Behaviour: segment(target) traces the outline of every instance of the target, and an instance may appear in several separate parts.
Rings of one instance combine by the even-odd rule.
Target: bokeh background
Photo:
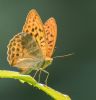
[[[74,52],[75,53],[74,55],[69,57],[63,58],[54,59],[54,60],[53,64],[49,67],[48,66],[47,70],[50,74],[50,76],[48,80],[48,85],[53,88],[61,92],[69,95],[72,99],[73,100],[95,100],[96,98],[96,0],[0,0],[0,69],[12,70],[16,70],[14,68],[10,67],[6,59],[7,55],[6,53],[7,49],[6,47],[8,43],[8,42],[16,33],[21,32],[27,13],[33,8],[37,10],[41,17],[44,23],[49,17],[54,16],[56,19],[58,27],[58,36],[57,40],[55,53],[54,56],[58,55],[62,55]],[[8,79],[0,79],[0,100],[53,100],[50,97],[41,91],[37,89],[26,84],[27,83],[21,84],[18,80]],[[43,82],[45,76],[43,75],[42,82]]]

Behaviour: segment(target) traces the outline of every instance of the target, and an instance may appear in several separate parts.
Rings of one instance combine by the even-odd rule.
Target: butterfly
[[[17,34],[10,40],[8,45],[7,48],[7,57],[8,63],[12,66],[17,67],[20,71],[21,73],[25,74],[29,73],[33,70],[41,70],[46,72],[45,69],[51,64],[53,60],[52,55],[53,54],[56,41],[57,35],[57,25],[55,19],[52,17],[50,18],[43,24],[41,19],[39,15],[35,9],[31,9],[33,10],[30,10],[26,18],[26,19],[25,23],[21,32]]]

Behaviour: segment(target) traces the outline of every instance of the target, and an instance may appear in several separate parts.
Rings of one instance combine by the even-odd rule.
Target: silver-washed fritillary
[[[28,73],[32,71],[33,70],[38,70],[42,69],[43,70],[51,64],[53,60],[52,57],[52,56],[54,49],[56,41],[57,33],[57,27],[55,19],[53,18],[48,19],[44,24],[43,24],[39,15],[36,10],[32,9],[28,14],[24,25],[22,31],[14,36],[10,41],[7,47],[8,48],[7,55],[8,55],[7,59],[10,65],[16,67],[20,69],[21,73]]]

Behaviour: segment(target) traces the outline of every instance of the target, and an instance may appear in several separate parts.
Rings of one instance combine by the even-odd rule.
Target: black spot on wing
[[[38,33],[37,33],[33,36],[37,37],[38,35]]]

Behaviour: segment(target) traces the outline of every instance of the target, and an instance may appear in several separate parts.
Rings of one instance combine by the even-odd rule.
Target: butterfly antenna
[[[62,58],[67,57],[75,54],[73,53],[69,53],[71,54],[67,54],[62,56],[56,56],[52,58]]]

